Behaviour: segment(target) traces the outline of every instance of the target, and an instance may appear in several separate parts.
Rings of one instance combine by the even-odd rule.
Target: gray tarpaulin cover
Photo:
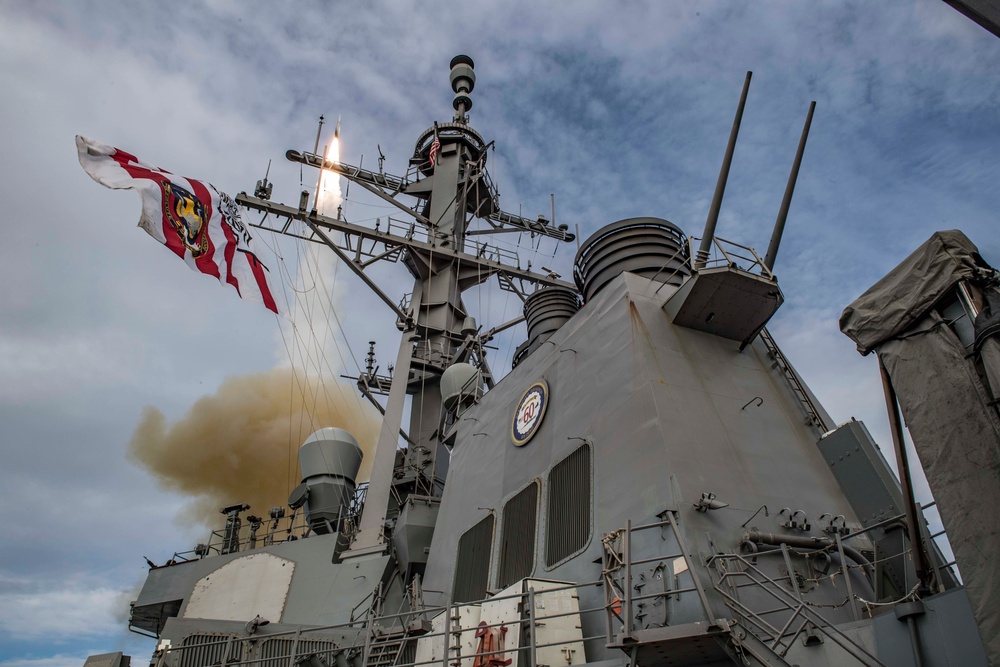
[[[991,394],[952,328],[932,308],[939,298],[959,280],[981,278],[990,271],[973,244],[959,231],[939,232],[846,309],[841,318],[841,330],[855,341],[863,354],[874,349],[890,375],[906,423],[944,523],[991,665],[1000,665],[1000,570],[996,562],[1000,549],[1000,422]]]
[[[1000,398],[1000,287],[991,286],[984,290],[984,306],[974,322],[975,342],[975,349],[979,353],[981,362],[988,379],[994,399]]]
[[[867,354],[881,342],[897,335],[909,327],[932,307],[939,298],[959,281],[979,276],[988,266],[983,262],[975,245],[959,230],[935,232],[922,246],[846,308],[840,318],[840,330],[854,340],[861,354]]]

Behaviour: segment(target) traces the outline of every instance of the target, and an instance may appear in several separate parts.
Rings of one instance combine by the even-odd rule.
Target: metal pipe
[[[625,569],[624,582],[624,614],[625,636],[631,636],[632,632],[632,591],[631,568],[631,518],[626,523],[625,534],[623,544],[623,553]]]
[[[760,616],[782,612],[787,612],[789,608],[786,606],[778,607],[761,611],[755,610],[754,609],[754,613]]]
[[[833,547],[836,543],[826,538],[822,538],[788,535],[777,535],[769,533],[764,533],[757,530],[751,530],[746,533],[745,540],[751,542],[779,546],[783,544],[793,547],[817,549]],[[843,544],[844,553],[874,576],[872,564],[859,552],[855,549]]]
[[[967,281],[962,280],[957,284],[957,291],[959,298],[963,305],[969,317],[970,321],[975,321],[979,314],[980,310],[976,305],[972,295],[969,289]]]
[[[324,124],[324,117],[322,114],[319,118],[318,128],[315,143],[314,149],[313,153],[318,153],[319,144],[321,136],[322,128]]]
[[[752,72],[748,70],[746,77],[723,162],[717,182],[715,191],[695,262],[695,269],[700,268],[704,265],[708,258],[717,223],[734,151],[748,93]]]
[[[685,556],[681,552],[676,554],[666,555],[657,556],[649,558],[632,561],[632,565],[638,565],[645,564],[649,563],[676,559]]]
[[[701,582],[698,573],[695,568],[695,562],[687,548],[684,540],[678,525],[673,510],[666,513],[679,548],[683,554],[694,585],[697,589],[698,596],[707,620],[711,623],[714,620],[712,610]]]
[[[530,635],[530,649],[529,653],[530,667],[537,667],[537,633],[536,618],[535,595],[535,588],[529,587],[528,593],[529,613]]]
[[[367,628],[362,655],[362,665],[368,665],[371,653],[371,647],[375,626],[376,615],[375,611],[378,600],[381,594],[382,582],[379,582],[373,595],[372,604],[369,608],[366,615],[367,619]]]
[[[841,562],[841,570],[843,575],[854,620],[858,622],[861,618],[856,599],[854,598],[853,589],[850,579],[849,572],[847,566],[843,542],[839,533],[835,533],[835,538]]]
[[[917,507],[912,487],[908,461],[903,436],[903,427],[896,395],[889,375],[880,356],[879,365],[892,437],[897,461],[898,475],[904,500],[907,530],[912,549],[914,568],[922,593],[929,592],[929,570],[917,522]]]
[[[443,641],[444,641],[444,648],[442,654],[442,667],[449,667],[449,659],[451,627],[451,604],[446,608],[445,615],[445,625]]]
[[[788,629],[802,611],[804,607],[804,603],[800,602],[799,606],[794,608],[793,613],[789,618],[785,625],[781,628],[770,644],[769,647],[773,650],[779,645],[780,641],[787,631]]]
[[[917,624],[917,618],[925,614],[925,608],[923,602],[919,599],[905,602],[896,605],[894,609],[895,615],[898,621],[906,622],[911,642],[911,646],[913,655],[913,664],[917,667],[923,667],[924,663],[924,658],[919,633],[919,628]]]
[[[481,272],[483,276],[490,276],[500,271],[514,278],[523,278],[544,286],[558,286],[576,290],[573,283],[525,270],[513,265],[503,264],[497,259],[486,259],[473,255],[435,246],[428,242],[413,239],[411,235],[403,236],[387,232],[378,232],[368,227],[321,215],[309,216],[299,209],[252,197],[241,193],[234,198],[238,204],[265,213],[270,213],[277,219],[300,220],[309,225],[312,232],[319,227],[343,233],[347,238],[379,244],[392,243],[409,248],[434,253],[445,258],[452,258]],[[251,223],[252,226],[315,242],[312,237],[292,233],[280,227],[262,227],[262,223]],[[353,259],[348,258],[344,260],[350,267],[354,267]],[[399,202],[392,201],[393,205],[402,206]],[[413,217],[421,217],[411,210]],[[330,248],[340,249],[336,244]]]
[[[297,653],[300,638],[302,629],[301,628],[297,628],[294,634],[294,637],[290,653],[289,667],[295,667],[295,657]]]
[[[796,154],[776,221],[764,262],[769,271],[773,269],[794,190],[815,108],[817,102],[811,101]]]
[[[402,334],[396,362],[394,380],[391,386],[372,466],[366,500],[359,524],[359,530],[351,549],[342,555],[345,560],[352,556],[384,550],[386,546],[384,538],[384,522],[388,509],[393,476],[394,463],[402,417],[408,376],[413,354],[412,348],[414,331],[407,331]],[[422,284],[417,281],[411,302],[411,308],[415,314],[420,306]]]
[[[734,555],[718,556],[724,559],[735,559],[744,564],[746,570],[740,573],[735,573],[752,579],[748,572],[753,572],[762,579],[761,590],[779,601],[788,604],[788,608],[794,611],[793,617],[800,614],[811,622],[815,627],[849,653],[863,663],[867,665],[883,665],[876,659],[836,626],[827,624],[822,616],[807,608],[804,603],[800,603],[797,608],[778,594],[779,592],[786,596],[791,597],[793,602],[797,602],[789,592],[740,555]],[[731,602],[744,608],[750,614],[754,613],[733,598],[720,590],[719,592]],[[765,581],[772,584],[774,589],[762,585]],[[861,656],[854,652],[852,648],[860,651]]]
[[[649,599],[668,597],[676,594],[680,594],[700,590],[696,587],[692,586],[691,587],[676,589],[671,589],[667,591],[635,596],[632,598],[633,602],[641,601]],[[550,617],[542,617],[546,619]]]
[[[915,667],[923,667],[922,651],[921,648],[915,620],[911,615],[906,620],[911,640],[911,644],[915,662]]]
[[[320,168],[318,173],[316,189],[314,197],[312,211],[325,214],[324,212],[319,210],[320,197],[322,192],[322,184],[324,172],[324,168]],[[328,149],[328,145],[324,145],[324,156]]]
[[[802,595],[791,560],[789,550],[787,543],[781,543],[781,549],[782,555],[785,563],[789,581],[795,595],[801,602],[802,599]]]
[[[653,528],[661,527],[671,525],[672,522],[669,520],[661,520],[663,521],[654,522],[631,527],[631,532],[636,532]]]
[[[602,590],[604,594],[604,615],[606,636],[608,644],[613,641],[613,623],[612,618],[613,614],[612,607],[614,597],[613,580],[611,573],[611,559],[608,548],[604,548],[602,555]]]
[[[536,621],[541,621],[574,616],[581,616],[588,613],[592,613],[605,610],[605,606],[597,606],[599,607],[594,607],[579,609],[578,610],[542,616],[536,616]],[[658,595],[664,595],[662,592]],[[545,592],[548,593],[547,589]]]

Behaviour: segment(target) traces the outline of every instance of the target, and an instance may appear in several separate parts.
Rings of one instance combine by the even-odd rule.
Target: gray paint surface
[[[842,514],[856,527],[858,520],[815,444],[820,434],[805,424],[803,411],[758,341],[740,354],[737,342],[672,325],[661,306],[673,289],[637,276],[623,273],[469,411],[459,423],[450,482],[445,491],[426,576],[426,587],[447,592],[451,589],[458,537],[491,509],[498,510],[506,500],[537,478],[543,480],[541,521],[535,576],[567,581],[592,582],[600,578],[601,535],[633,522],[654,521],[663,510],[676,509],[688,548],[704,556],[714,549],[736,551],[743,533],[742,525],[765,503],[771,508],[770,519],[759,513],[752,523],[763,530],[780,532],[780,508],[802,509],[813,520],[823,513]],[[590,543],[582,553],[552,568],[544,568],[547,474],[553,465],[579,447],[583,438],[593,443],[594,524]],[[549,384],[551,401],[542,426],[526,447],[512,446],[510,425],[516,401],[530,384],[541,378]],[[694,595],[686,595],[671,608],[671,623],[693,622],[705,618]],[[675,548],[658,537],[636,540],[635,559],[669,553]],[[704,492],[713,492],[730,507],[702,514],[692,507]],[[581,589],[581,607],[599,604],[599,588]],[[718,596],[709,589],[715,616],[728,615]],[[705,569],[698,573],[704,583],[712,582],[712,573]],[[818,592],[819,599],[841,595],[832,591]],[[600,630],[584,621],[586,635]]]
[[[329,625],[349,622],[353,607],[373,590],[381,579],[389,562],[388,556],[337,563],[331,562],[338,535],[314,535],[308,538],[248,551],[210,557],[204,559],[151,570],[135,603],[136,607],[161,604],[175,600],[184,600],[179,611],[182,616],[192,590],[198,581],[227,564],[253,553],[269,553],[294,562],[296,566],[289,587],[282,619],[268,619],[275,623],[298,624],[309,626]],[[247,622],[255,615],[248,611]]]

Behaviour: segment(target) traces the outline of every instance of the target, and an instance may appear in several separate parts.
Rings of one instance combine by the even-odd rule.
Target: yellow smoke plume
[[[224,380],[215,394],[200,398],[184,416],[170,424],[156,407],[147,406],[129,444],[128,457],[151,473],[164,488],[193,498],[181,517],[184,524],[200,523],[215,529],[221,526],[220,507],[241,503],[251,504],[250,513],[266,517],[269,508],[286,505],[290,491],[302,481],[298,465],[298,448],[307,437],[320,428],[334,426],[345,429],[355,437],[365,454],[357,482],[367,480],[381,419],[374,407],[359,397],[356,387],[332,379],[345,365],[334,324],[335,306],[343,288],[337,281],[337,257],[329,250],[306,242],[297,249],[298,266],[289,288],[288,319],[281,321],[281,349],[291,367]],[[324,215],[334,215],[342,200],[339,175],[324,170],[317,185],[316,205]],[[327,147],[327,159],[339,161],[339,138],[335,135]]]
[[[381,418],[373,406],[361,400],[353,386],[327,378],[306,378],[300,370],[278,369],[225,380],[214,395],[201,397],[184,416],[170,424],[156,407],[147,406],[129,444],[129,458],[152,473],[163,488],[194,497],[183,523],[202,523],[215,529],[220,523],[219,508],[241,502],[249,503],[253,514],[266,517],[269,508],[286,505],[290,491],[302,480],[298,467],[298,448],[309,435],[320,428],[334,426],[346,429],[356,438],[365,454],[358,481],[367,480]]]

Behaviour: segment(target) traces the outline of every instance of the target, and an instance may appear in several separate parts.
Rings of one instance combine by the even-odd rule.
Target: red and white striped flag
[[[430,166],[433,167],[435,166],[436,158],[441,148],[441,144],[436,131],[435,132],[434,139],[430,146],[429,152],[429,156]]]
[[[76,139],[80,163],[87,173],[99,183],[113,189],[134,189],[140,194],[143,211],[138,225],[180,257],[193,269],[212,276],[234,287],[242,298],[259,302],[276,314],[280,311],[267,280],[268,270],[254,251],[253,239],[233,199],[210,184],[177,176],[140,160],[127,152],[78,135]]]

